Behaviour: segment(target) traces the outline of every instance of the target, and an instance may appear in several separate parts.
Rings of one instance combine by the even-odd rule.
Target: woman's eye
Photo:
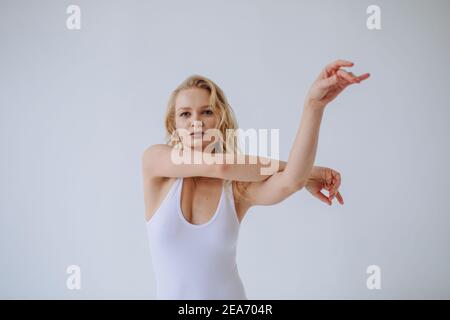
[[[188,112],[184,112],[179,115],[182,117],[186,117],[184,116],[191,114]],[[207,111],[203,111],[209,115],[211,115],[214,113],[210,110],[205,110]]]

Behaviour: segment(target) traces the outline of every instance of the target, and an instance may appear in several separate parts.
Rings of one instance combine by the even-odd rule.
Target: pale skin
[[[245,160],[245,164],[232,163],[220,164],[197,163],[193,164],[176,164],[171,161],[172,146],[160,144],[151,146],[144,151],[142,158],[142,170],[144,182],[145,217],[148,222],[161,203],[176,178],[185,177],[182,190],[181,207],[186,220],[193,224],[203,224],[209,221],[216,210],[220,197],[223,180],[250,181],[247,191],[248,199],[237,199],[235,194],[236,211],[240,222],[252,206],[277,204],[303,188],[325,203],[331,205],[334,198],[343,206],[344,201],[339,189],[341,184],[341,174],[333,169],[314,165],[321,120],[326,106],[350,85],[358,84],[370,77],[369,72],[358,76],[340,68],[353,66],[352,61],[338,60],[327,65],[320,73],[311,86],[305,99],[299,127],[287,161],[269,160],[279,163],[278,171],[270,175],[262,175],[260,169],[267,166],[259,161],[254,165]],[[177,96],[175,106],[175,129],[185,129],[190,133],[216,128],[219,118],[209,106],[209,92],[203,89],[192,88],[181,91]],[[202,139],[201,136],[182,136],[183,149],[203,153],[210,141]],[[323,188],[329,192],[328,196],[322,193]],[[247,160],[250,156],[244,155]]]

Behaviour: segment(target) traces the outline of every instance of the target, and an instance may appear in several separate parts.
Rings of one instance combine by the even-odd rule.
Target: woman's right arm
[[[168,145],[162,144],[156,144],[147,148],[142,155],[142,169],[146,176],[155,177],[195,177],[199,176],[224,179],[225,180],[245,181],[254,182],[263,181],[273,174],[284,168],[285,162],[279,160],[243,154],[236,155],[233,162],[227,161],[226,154],[220,153],[213,156],[217,161],[210,163],[203,160],[209,155],[199,151],[194,151],[192,159],[203,159],[198,164],[193,160],[189,163],[186,161],[177,161],[183,157],[179,149],[175,149]],[[265,174],[261,174],[264,167],[266,171]]]

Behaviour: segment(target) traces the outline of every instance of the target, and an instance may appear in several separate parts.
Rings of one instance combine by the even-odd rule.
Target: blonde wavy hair
[[[211,80],[201,75],[192,75],[185,79],[171,94],[167,106],[165,117],[165,143],[175,148],[184,148],[179,136],[175,132],[175,104],[177,96],[180,91],[193,88],[197,88],[207,90],[210,95],[210,104],[215,116],[219,118],[219,123],[216,128],[221,132],[220,143],[219,149],[224,153],[242,154],[236,134],[227,134],[227,129],[232,129],[231,133],[235,133],[238,125],[234,112],[221,88]],[[236,195],[237,202],[247,199],[246,192],[249,182],[225,180],[225,184],[232,184],[233,193]]]

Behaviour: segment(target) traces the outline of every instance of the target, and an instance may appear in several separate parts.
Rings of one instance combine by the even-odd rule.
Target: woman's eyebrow
[[[189,110],[192,108],[188,107],[181,107],[177,109],[179,110],[177,111],[185,110]],[[210,107],[210,105],[203,105],[205,106],[201,106],[200,109],[204,109],[205,108]]]

